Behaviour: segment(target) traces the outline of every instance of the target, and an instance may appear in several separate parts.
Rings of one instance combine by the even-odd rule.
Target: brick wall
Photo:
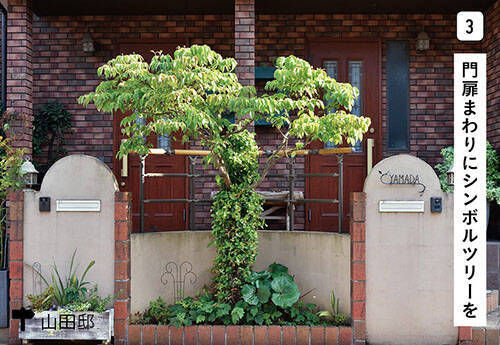
[[[127,344],[127,338],[129,322],[130,308],[130,235],[132,227],[131,216],[131,194],[124,192],[115,192],[115,226],[114,230],[115,250],[115,258],[114,307],[114,344],[119,345],[123,345]]]
[[[455,36],[455,15],[402,15],[396,14],[386,15],[312,14],[278,15],[258,14],[256,22],[256,65],[270,62],[277,56],[293,54],[303,58],[308,58],[307,40],[322,37],[326,38],[345,39],[366,37],[382,39],[382,103],[383,129],[385,135],[386,111],[385,40],[409,40],[410,46],[410,152],[434,165],[439,159],[439,150],[444,146],[452,145],[453,125],[453,52],[481,51],[481,45],[474,43],[460,43]],[[430,49],[425,52],[417,52],[415,48],[415,40],[418,33],[424,29],[430,36]]]
[[[458,345],[463,345],[472,344],[472,327],[458,327]]]
[[[7,47],[7,111],[11,116],[10,120],[11,130],[9,134],[13,142],[13,147],[26,148],[28,154],[31,154],[31,139],[33,108],[32,98],[33,78],[32,53],[32,23],[33,15],[31,7],[31,1],[27,0],[11,0],[9,2]]]
[[[487,58],[488,78],[488,140],[494,145],[497,150],[500,149],[500,42],[500,0],[498,0],[485,14],[485,35],[483,43],[484,51],[488,54]]]
[[[69,154],[82,153],[98,157],[111,166],[113,136],[112,119],[110,115],[96,111],[93,106],[85,108],[77,104],[77,98],[81,95],[94,90],[99,83],[96,73],[97,68],[115,56],[116,43],[122,40],[159,40],[174,39],[191,44],[208,44],[224,56],[234,56],[234,38],[233,15],[158,15],[156,16],[79,16],[35,17],[33,24],[33,63],[34,75],[33,104],[35,109],[47,101],[56,100],[64,104],[73,117],[72,125],[74,133],[66,135],[66,148]],[[83,53],[81,40],[88,31],[92,37],[96,47],[96,53]]]
[[[113,152],[113,120],[109,114],[99,112],[92,106],[85,108],[77,104],[77,98],[81,95],[94,90],[99,82],[96,73],[97,68],[115,56],[116,43],[122,40],[179,40],[179,44],[207,44],[225,57],[234,57],[234,17],[230,15],[189,15],[126,16],[75,16],[35,17],[33,27],[33,44],[34,88],[33,101],[35,109],[47,101],[54,100],[64,104],[72,116],[72,133],[66,135],[66,148],[69,154],[85,154],[98,157],[112,168]],[[209,205],[196,205],[197,224],[202,228],[210,228]],[[206,197],[214,187],[213,180],[206,179],[196,182],[196,198]],[[83,53],[81,46],[81,40],[88,31],[92,37],[96,47],[96,53]],[[201,164],[197,164],[197,172],[203,171]],[[191,145],[196,149],[200,145]]]
[[[366,235],[366,193],[361,192],[357,193],[352,193],[350,197],[351,217],[350,222],[351,244],[351,306],[352,316],[353,338],[353,345],[361,345],[366,343],[366,248],[365,243]]]
[[[481,45],[474,43],[459,43],[455,37],[455,15],[351,15],[317,14],[277,15],[258,14],[252,18],[253,1],[242,0],[234,5],[238,14],[236,19],[231,15],[110,16],[87,16],[35,17],[33,21],[33,101],[35,109],[46,101],[55,99],[66,105],[73,117],[73,134],[68,135],[66,147],[69,153],[84,153],[98,157],[111,166],[112,162],[112,118],[107,114],[99,113],[92,107],[85,109],[75,102],[78,96],[94,89],[97,84],[96,68],[114,56],[114,44],[121,39],[176,39],[190,43],[206,43],[225,56],[235,56],[240,63],[239,76],[243,83],[252,84],[252,69],[254,65],[271,62],[275,56],[293,54],[307,59],[307,40],[312,38],[329,37],[346,39],[361,37],[381,38],[382,42],[382,113],[384,133],[386,112],[385,40],[401,39],[410,41],[410,119],[411,123],[410,152],[433,165],[440,160],[439,152],[442,147],[452,145],[453,101],[453,52],[481,51]],[[265,148],[271,148],[278,138],[271,128],[256,128],[258,142]],[[199,229],[210,228],[209,206],[196,204],[196,224]],[[415,48],[415,38],[422,29],[430,35],[431,47],[427,52],[417,52]],[[214,186],[213,180],[206,179],[196,182],[196,198],[207,197]],[[81,48],[81,40],[87,31],[93,36],[97,49],[95,53],[84,53]],[[280,190],[286,187],[286,182],[271,179],[262,186],[268,190]],[[487,31],[494,18],[498,18],[498,1],[487,14]],[[298,207],[295,230],[303,230],[303,207]],[[499,51],[493,37],[487,37],[489,51]],[[304,172],[304,159],[298,158],[296,167],[298,173]],[[278,172],[288,168],[286,160],[282,160],[273,172]],[[498,77],[490,71],[490,90]],[[303,191],[304,180],[298,180],[296,189]],[[489,109],[498,108],[495,97],[490,103]],[[270,228],[283,228],[283,223],[277,223]],[[197,165],[196,173],[205,171],[201,165]],[[496,126],[496,118],[490,120],[491,126]],[[255,20],[255,30],[251,25]]]
[[[254,85],[255,49],[255,0],[235,0],[235,33],[234,37],[235,41],[235,57],[237,60],[238,64],[236,72],[242,85]]]
[[[8,258],[9,262],[9,278],[10,282],[9,293],[9,315],[12,315],[12,310],[21,308],[23,305],[23,255],[24,209],[24,193],[21,191],[17,191],[10,194],[8,202],[7,231],[9,238],[9,254]],[[18,338],[19,320],[10,319],[9,330],[9,344],[15,344],[20,343]]]
[[[192,326],[176,328],[168,325],[129,325],[129,345],[174,345],[178,344],[193,345],[287,345],[295,344],[302,345],[351,345],[352,327],[319,327],[297,326]]]

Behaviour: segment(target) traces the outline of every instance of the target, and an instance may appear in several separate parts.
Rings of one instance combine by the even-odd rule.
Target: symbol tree
[[[204,160],[220,171],[217,180],[220,191],[215,197],[212,209],[214,242],[216,247],[214,290],[218,299],[233,304],[240,298],[241,287],[247,279],[257,254],[258,230],[264,225],[260,216],[263,201],[254,190],[276,161],[284,155],[291,155],[316,140],[341,144],[344,138],[351,146],[364,135],[370,124],[369,118],[359,117],[349,113],[359,92],[349,84],[337,82],[323,70],[313,68],[308,62],[293,56],[277,58],[274,80],[267,82],[265,89],[271,93],[257,96],[255,88],[241,85],[235,73],[236,61],[232,58],[224,58],[206,46],[194,46],[178,48],[172,56],[156,52],[149,64],[139,55],[119,55],[98,69],[98,75],[104,79],[94,91],[79,98],[80,104],[94,103],[99,110],[110,112],[131,112],[121,123],[122,132],[129,138],[122,142],[118,155],[122,156],[132,152],[147,156],[150,146],[142,139],[153,133],[165,135],[181,131],[183,141],[197,140],[211,152]],[[251,129],[253,121],[266,118],[281,136],[281,142],[267,159],[264,172],[258,173],[258,147]],[[234,115],[234,124],[227,119],[228,115]]]

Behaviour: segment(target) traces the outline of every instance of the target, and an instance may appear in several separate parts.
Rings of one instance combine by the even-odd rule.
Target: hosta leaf
[[[242,288],[241,293],[244,300],[246,302],[250,305],[257,305],[259,302],[259,298],[256,294],[256,288],[251,285],[247,284]]]
[[[263,271],[259,272],[252,272],[251,277],[252,282],[259,280],[263,280],[270,279],[271,277],[271,273],[268,271]]]
[[[269,269],[273,278],[274,278],[280,275],[288,275],[288,269],[287,267],[280,264],[274,263],[270,265],[269,264]]]
[[[258,297],[259,302],[263,304],[267,303],[271,294],[271,292],[268,286],[264,285],[260,287],[259,287],[256,292],[256,296]]]
[[[297,302],[300,296],[300,292],[297,284],[292,281],[285,275],[282,275],[277,277],[272,281],[271,286],[274,292],[272,295],[272,300],[274,304],[280,307],[285,308],[290,307]]]

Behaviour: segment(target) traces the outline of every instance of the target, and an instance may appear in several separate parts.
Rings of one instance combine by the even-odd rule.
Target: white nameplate
[[[59,212],[100,212],[101,208],[101,200],[56,200],[56,211]]]
[[[403,213],[423,213],[425,210],[424,201],[401,201],[379,200],[379,212],[384,212],[384,213],[388,212]]]

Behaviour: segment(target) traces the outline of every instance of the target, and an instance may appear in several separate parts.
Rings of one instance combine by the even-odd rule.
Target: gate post
[[[131,212],[131,193],[125,192],[115,192],[115,268],[114,273],[115,277],[114,290],[116,298],[114,304],[114,344],[119,345],[123,345],[128,344],[128,331],[130,308],[130,235],[132,227]]]
[[[9,198],[7,222],[7,233],[9,240],[8,246],[9,252],[8,258],[9,266],[9,298],[9,313],[8,317],[10,320],[9,325],[9,344],[14,344],[19,343],[18,335],[19,325],[19,320],[13,320],[9,318],[13,309],[18,309],[22,307],[23,299],[23,243],[24,221],[24,193],[20,191],[9,193]]]
[[[365,321],[366,301],[366,287],[365,246],[366,194],[363,192],[350,193],[350,216],[351,252],[351,310],[353,322],[353,345],[360,345],[366,343],[366,325]]]

